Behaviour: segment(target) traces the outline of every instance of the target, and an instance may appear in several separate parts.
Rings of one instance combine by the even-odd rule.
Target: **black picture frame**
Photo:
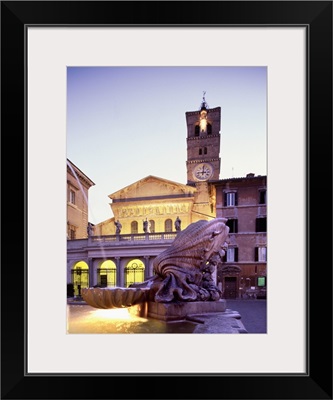
[[[160,399],[164,398],[177,399],[332,399],[332,170],[332,1],[146,1],[1,1],[1,146],[2,156],[1,187],[2,235],[1,248],[1,398],[6,399]],[[86,374],[31,376],[26,374],[25,334],[26,330],[26,261],[27,238],[26,211],[27,207],[26,114],[25,57],[26,53],[25,30],[30,24],[51,25],[147,25],[191,25],[195,26],[226,25],[267,26],[276,25],[304,25],[308,30],[308,63],[307,180],[306,184],[308,193],[306,222],[307,230],[307,305],[308,316],[307,349],[307,374],[222,374],[164,374],[99,375],[94,377]],[[292,293],[283,295],[290,295],[290,309],[282,312],[292,312]],[[159,352],[155,348],[152,363]],[[294,329],[291,325],[284,329]]]

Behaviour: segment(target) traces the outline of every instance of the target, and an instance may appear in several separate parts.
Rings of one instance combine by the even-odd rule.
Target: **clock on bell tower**
[[[219,180],[220,168],[220,129],[221,107],[210,109],[205,99],[205,91],[203,97],[199,110],[186,112],[187,134],[187,184],[198,182]]]

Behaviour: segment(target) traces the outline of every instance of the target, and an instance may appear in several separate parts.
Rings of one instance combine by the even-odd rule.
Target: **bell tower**
[[[197,187],[192,212],[192,222],[201,219],[216,218],[216,190],[213,181],[219,180],[220,168],[220,129],[221,107],[210,109],[206,101],[204,91],[202,101],[199,110],[186,112],[187,134],[187,184]]]
[[[187,134],[187,183],[192,184],[196,182],[219,180],[220,168],[220,131],[221,107],[210,109],[206,101],[204,91],[202,101],[199,110],[186,112]]]

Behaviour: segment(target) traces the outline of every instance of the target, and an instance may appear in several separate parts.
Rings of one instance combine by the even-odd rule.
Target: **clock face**
[[[194,169],[193,174],[196,180],[203,181],[207,180],[211,178],[213,174],[213,168],[211,164],[207,163],[201,163],[197,165],[196,165]]]

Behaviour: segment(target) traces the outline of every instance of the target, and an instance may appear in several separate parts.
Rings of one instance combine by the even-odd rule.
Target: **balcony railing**
[[[121,242],[125,242],[124,241],[128,242],[147,241],[164,241],[166,240],[173,241],[177,235],[177,232],[161,232],[159,233],[154,233],[132,234],[106,235],[100,236],[92,236],[88,238],[89,242],[96,243]]]

